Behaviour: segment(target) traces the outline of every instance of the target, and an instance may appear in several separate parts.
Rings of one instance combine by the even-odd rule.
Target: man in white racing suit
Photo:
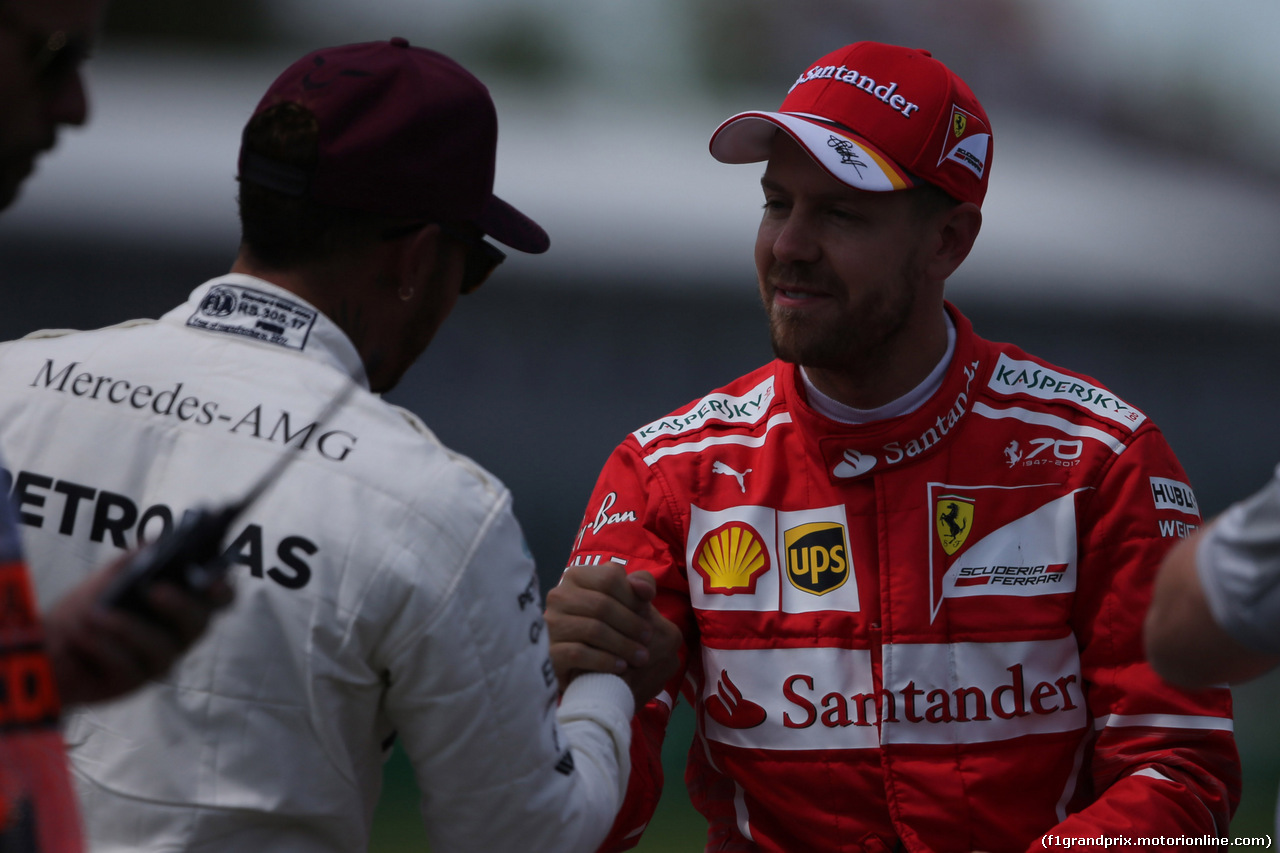
[[[233,522],[224,542],[237,599],[199,648],[165,678],[125,699],[72,714],[66,730],[91,848],[98,851],[350,851],[366,849],[386,752],[398,738],[415,769],[432,850],[590,850],[605,837],[627,780],[632,691],[616,675],[582,675],[558,702],[535,570],[503,485],[479,466],[443,447],[416,417],[379,399],[425,348],[461,293],[476,288],[503,257],[485,235],[525,252],[546,251],[546,232],[492,194],[497,121],[486,87],[447,57],[394,40],[319,50],[289,67],[266,93],[245,130],[240,167],[243,244],[232,273],[206,283],[157,321],[137,321],[91,332],[38,334],[0,348],[0,415],[13,495],[45,600],[52,600],[105,559],[160,536],[201,505],[218,507],[240,498],[285,453],[294,458],[270,489]],[[317,416],[354,382],[354,394],[329,417]]]

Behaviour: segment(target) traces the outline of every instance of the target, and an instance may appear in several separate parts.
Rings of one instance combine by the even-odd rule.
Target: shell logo
[[[705,535],[697,548],[694,567],[703,580],[703,592],[730,595],[738,593],[754,594],[758,577],[768,571],[770,564],[769,553],[758,533],[745,523],[733,521],[719,527]]]

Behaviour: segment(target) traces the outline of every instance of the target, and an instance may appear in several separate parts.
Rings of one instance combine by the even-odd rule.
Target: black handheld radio
[[[149,590],[158,580],[173,583],[197,595],[203,594],[228,570],[229,562],[222,550],[222,542],[234,521],[260,497],[301,452],[299,445],[280,456],[243,497],[221,507],[198,507],[186,513],[180,523],[140,549],[104,592],[101,600],[109,607],[122,609],[144,617],[153,617],[145,599]],[[347,400],[357,385],[349,381],[340,392],[331,399],[313,422],[320,424],[330,418]]]

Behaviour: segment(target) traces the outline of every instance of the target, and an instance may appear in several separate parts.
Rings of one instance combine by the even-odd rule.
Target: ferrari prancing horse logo
[[[955,112],[953,116],[953,133],[957,139],[963,137],[967,124],[967,118],[962,112]]]
[[[938,498],[935,509],[935,521],[937,533],[944,550],[948,556],[954,555],[963,545],[971,530],[974,511],[973,499],[954,495],[943,495]]]

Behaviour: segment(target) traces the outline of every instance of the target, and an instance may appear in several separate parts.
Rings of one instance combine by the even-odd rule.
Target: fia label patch
[[[235,284],[217,284],[207,292],[196,311],[186,322],[189,327],[242,336],[292,349],[303,350],[319,313],[297,302],[272,294]]]

